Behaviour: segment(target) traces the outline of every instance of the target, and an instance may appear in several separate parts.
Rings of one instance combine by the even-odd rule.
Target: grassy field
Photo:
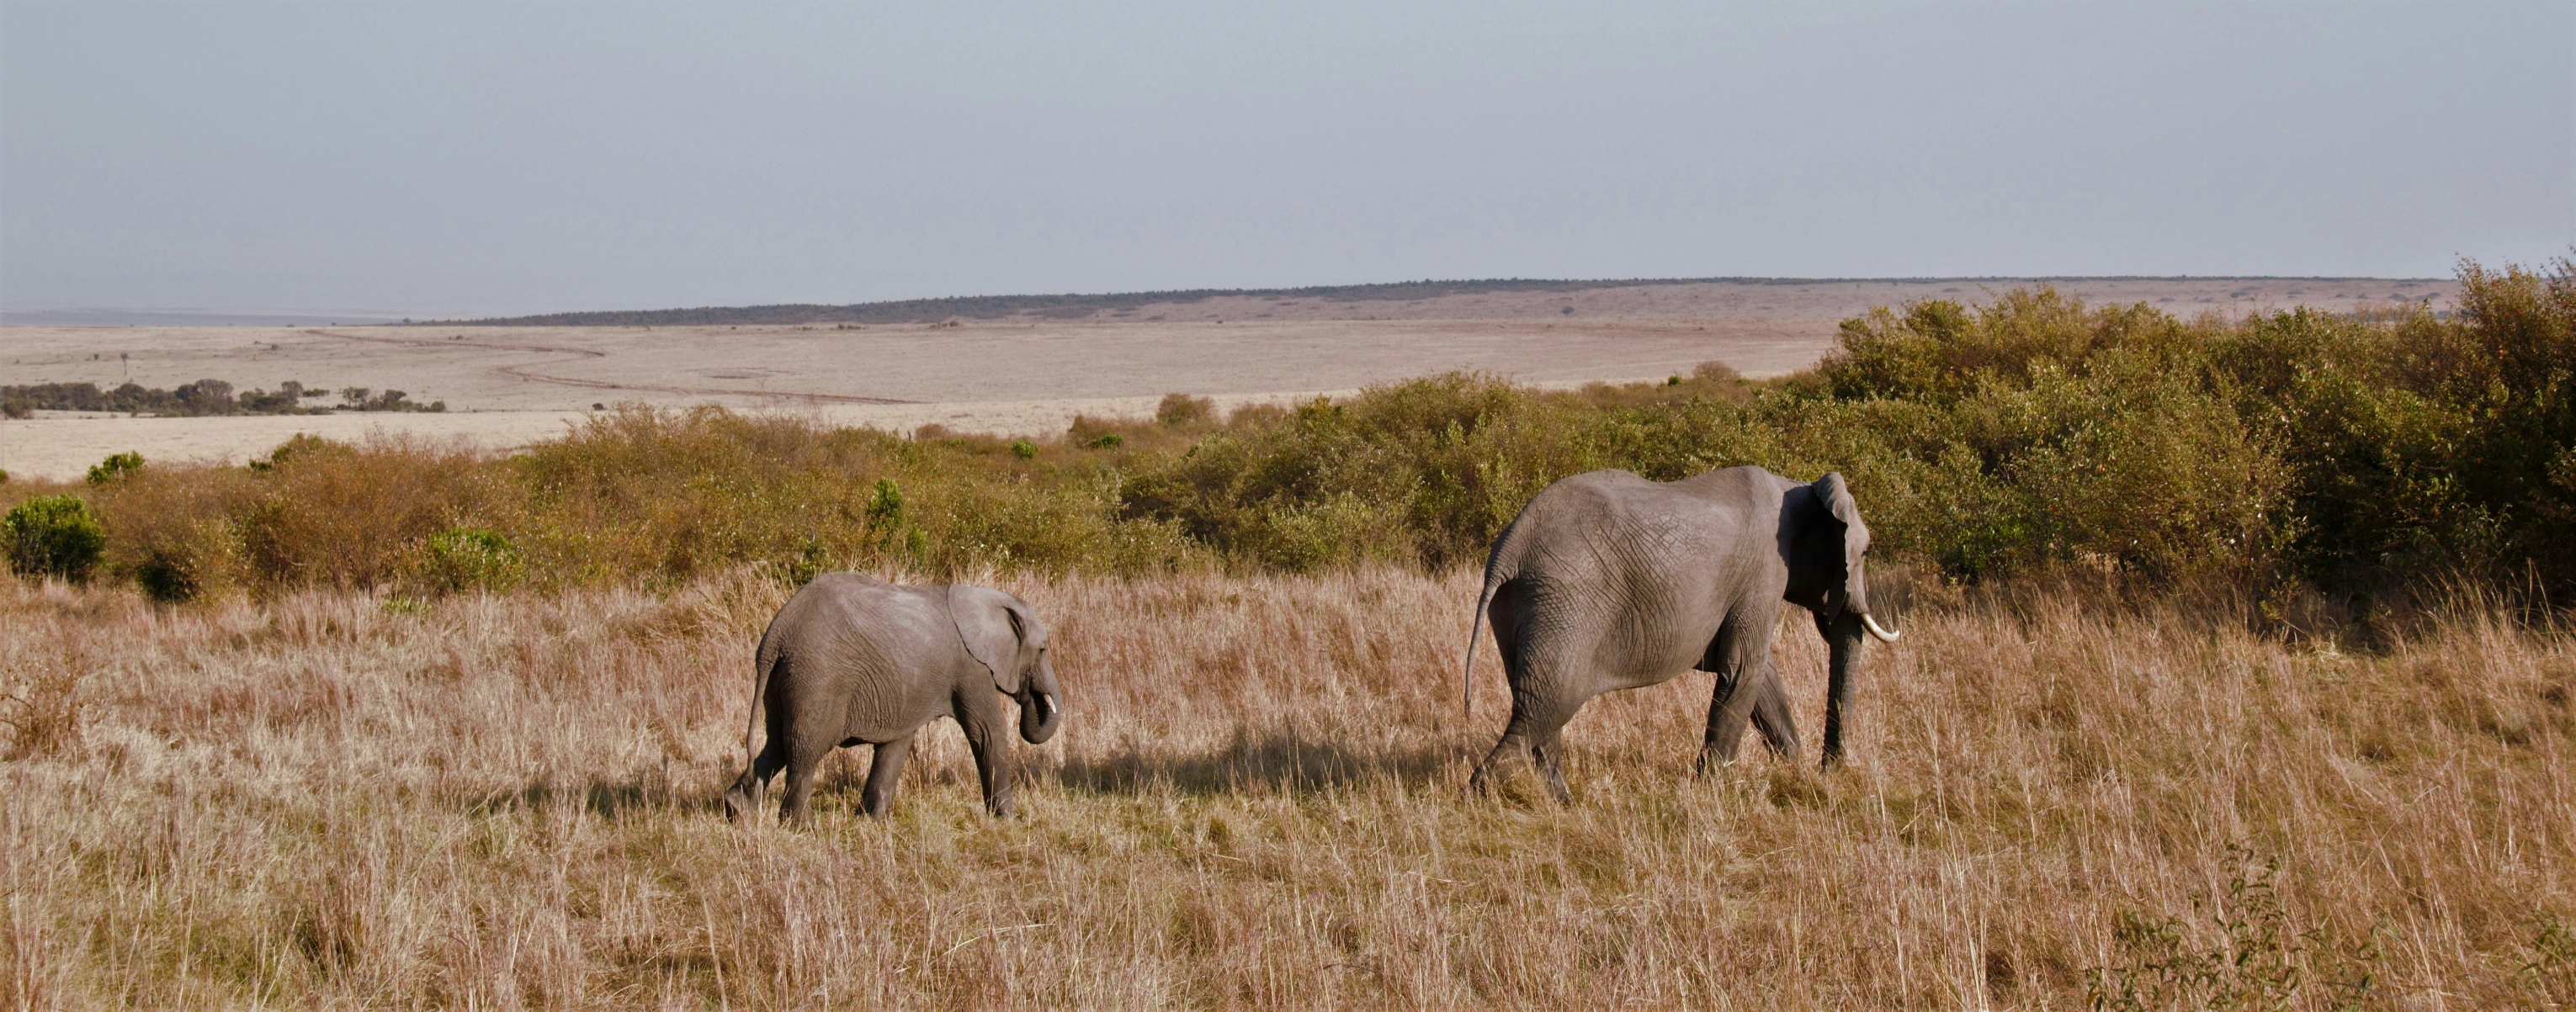
[[[2471,606],[2358,654],[2247,633],[2242,620],[2045,589],[1925,590],[1905,616],[1906,637],[1867,656],[1855,766],[1829,776],[1761,758],[1705,779],[1691,776],[1709,676],[1595,700],[1569,731],[1572,807],[1464,788],[1507,708],[1498,677],[1460,720],[1455,667],[1474,577],[1367,567],[1319,576],[985,577],[1031,600],[1051,622],[1071,709],[1065,734],[1024,758],[1023,817],[986,819],[954,724],[927,735],[885,822],[852,815],[865,761],[848,751],[828,765],[810,830],[726,825],[713,800],[740,763],[752,644],[785,585],[741,568],[654,592],[582,588],[413,600],[327,589],[180,607],[149,603],[132,589],[0,581],[0,715],[12,723],[0,780],[0,1005],[788,1008],[1048,1006],[2028,1008],[2129,1007],[2539,1007],[2576,1000],[2575,650],[2562,632],[2519,628]],[[1802,628],[1784,631],[1780,657],[1811,741],[1819,722],[1823,645]]]

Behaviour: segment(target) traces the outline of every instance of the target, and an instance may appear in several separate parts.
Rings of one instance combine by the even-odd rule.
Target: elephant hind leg
[[[724,793],[723,802],[728,818],[738,824],[747,824],[753,817],[762,801],[768,781],[786,764],[778,738],[772,737],[734,784]]]
[[[1559,804],[1571,804],[1570,791],[1564,777],[1562,732],[1563,722],[1559,723],[1531,741],[1531,753],[1543,781]]]
[[[1550,703],[1534,705],[1516,692],[1514,712],[1500,740],[1476,770],[1470,783],[1480,794],[1492,791],[1510,772],[1511,765],[1525,762],[1559,803],[1570,803],[1570,792],[1564,780],[1562,730],[1582,701],[1578,700],[1568,704]]]
[[[1571,801],[1562,773],[1562,729],[1592,694],[1584,688],[1594,642],[1563,628],[1540,628],[1533,625],[1538,606],[1531,587],[1518,579],[1499,586],[1491,606],[1492,625],[1513,699],[1511,715],[1499,742],[1477,767],[1470,784],[1481,794],[1498,787],[1515,763],[1526,763],[1559,802]]]
[[[832,749],[834,743],[827,741],[821,747],[786,748],[785,767],[785,795],[781,808],[781,820],[801,826],[810,820],[810,802],[816,772],[822,760]]]

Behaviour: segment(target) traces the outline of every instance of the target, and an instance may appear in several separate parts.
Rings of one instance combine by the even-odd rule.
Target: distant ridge
[[[1973,277],[1819,278],[1733,277],[1663,279],[1569,280],[1529,279],[1443,280],[1272,289],[1199,289],[1119,293],[968,296],[831,305],[807,304],[570,312],[524,316],[421,322],[424,326],[682,326],[841,323],[864,324],[910,324],[1011,318],[1072,319],[1154,305],[1186,304],[1221,298],[1299,298],[1353,303],[1420,300],[1487,293],[1565,293],[1605,289],[1693,285],[1794,286],[1859,283],[1908,285],[2148,281],[2195,282],[2437,282],[2444,280],[2321,276],[1981,276]]]

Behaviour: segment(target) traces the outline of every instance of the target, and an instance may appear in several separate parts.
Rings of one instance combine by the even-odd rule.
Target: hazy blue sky
[[[0,3],[0,308],[373,309],[422,315],[1485,277],[2287,274],[2447,275],[2456,257],[2533,262],[2567,253],[2576,229],[2576,3],[2416,3],[1254,4],[25,3]]]

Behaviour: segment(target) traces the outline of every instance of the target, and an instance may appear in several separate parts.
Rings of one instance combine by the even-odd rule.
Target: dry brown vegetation
[[[650,1007],[1327,1006],[2083,1007],[2094,989],[2113,1007],[2535,1007],[2576,1000],[2576,801],[2570,785],[2576,653],[2566,636],[2467,606],[2358,655],[2284,643],[2173,605],[2045,590],[1924,591],[1901,642],[1867,657],[1856,766],[1829,776],[1762,758],[1706,779],[1691,776],[1708,676],[1595,700],[1570,729],[1573,806],[1469,795],[1464,778],[1506,709],[1492,680],[1462,724],[1453,679],[1474,575],[1369,568],[1321,576],[991,577],[1050,617],[1072,706],[1066,733],[1028,758],[1024,818],[987,820],[954,725],[927,735],[887,821],[851,815],[864,763],[847,751],[828,768],[813,828],[731,827],[711,802],[739,762],[753,638],[786,590],[756,569],[700,578],[659,593],[610,588],[413,601],[327,589],[172,608],[124,589],[0,582],[0,711],[13,745],[0,768],[0,1005]],[[1793,628],[1779,657],[1811,730],[1821,694],[1822,644]]]

